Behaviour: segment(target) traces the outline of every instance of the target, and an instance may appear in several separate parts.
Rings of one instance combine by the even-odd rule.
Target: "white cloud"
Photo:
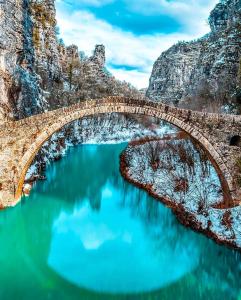
[[[170,1],[166,0],[139,0],[138,2],[134,1],[125,0],[127,6],[136,12],[138,11],[144,14],[159,14],[160,12],[165,14],[179,16],[184,14],[182,13],[190,13],[194,15],[200,14],[201,9],[201,13],[209,11],[215,6],[215,4],[219,2],[219,0],[188,0],[190,1],[182,0],[174,0]]]
[[[99,7],[113,2],[116,0],[82,0],[78,1],[78,0],[73,1],[69,0],[56,0],[57,4],[61,3],[63,4],[67,4],[65,3],[71,4],[71,1],[73,5],[80,4],[83,6],[88,5],[88,6]]]
[[[197,27],[199,27],[200,21],[202,22],[208,18],[210,12],[219,1],[220,0],[174,0],[170,1],[166,0],[142,0],[136,1],[124,0],[129,9],[134,12],[138,12],[144,15],[158,15],[162,14],[174,17],[179,21],[184,24],[188,26],[191,24],[196,23]],[[199,28],[193,28],[189,27],[190,30],[195,30]]]
[[[174,0],[170,1],[166,0],[143,0],[133,1],[125,0],[126,4],[131,11],[145,15],[158,15],[162,14],[170,16],[174,18],[181,23],[184,27],[185,32],[190,34],[199,35],[205,34],[209,30],[208,19],[210,12],[220,0]]]
[[[150,9],[154,9],[158,3],[174,14],[182,15],[182,18],[190,18],[187,21],[192,29],[185,33],[146,35],[136,35],[113,26],[106,22],[97,18],[89,12],[81,10],[71,12],[62,5],[57,6],[57,19],[60,27],[61,35],[67,45],[72,44],[77,44],[80,49],[90,56],[96,44],[104,44],[106,47],[107,65],[130,66],[136,68],[136,70],[129,71],[122,68],[116,68],[112,67],[110,70],[118,79],[128,81],[139,88],[148,86],[148,79],[150,75],[153,63],[161,53],[172,45],[180,40],[190,40],[200,36],[208,32],[209,28],[205,20],[200,19],[197,15],[203,16],[203,12],[196,12],[195,10],[200,7],[201,0],[191,0],[191,4],[186,4],[184,0],[180,0],[175,2],[168,2],[169,7],[166,0],[141,0],[138,3],[139,10],[143,2],[143,9],[148,8],[145,4],[149,3]],[[218,1],[212,0],[202,1],[210,4]],[[97,3],[101,0],[88,0]],[[132,9],[137,9],[132,2]],[[202,9],[211,11],[208,5],[207,8]],[[193,12],[193,18],[190,16]]]
[[[149,72],[134,70],[116,69],[109,67],[109,71],[117,78],[122,81],[125,81],[130,83],[136,87],[140,89],[146,87],[147,87],[151,71],[151,67],[149,71]]]
[[[113,0],[82,0],[80,1],[82,5],[85,5],[86,4],[90,6],[94,6],[97,7],[105,5],[113,2]]]

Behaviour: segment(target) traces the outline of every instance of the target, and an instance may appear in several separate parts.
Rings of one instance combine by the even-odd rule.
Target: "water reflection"
[[[67,157],[48,168],[47,172],[48,180],[44,182],[38,182],[31,194],[30,198],[24,200],[15,208],[0,212],[0,278],[1,282],[0,299],[104,299],[149,299],[238,299],[240,292],[241,260],[240,254],[217,245],[212,241],[183,227],[179,224],[170,210],[141,191],[125,182],[119,174],[119,155],[125,145],[92,146],[80,146],[71,150]]]
[[[136,193],[127,193],[125,207],[122,206],[123,193],[121,188],[117,190],[112,184],[108,183],[102,188],[101,201],[101,210],[97,213],[93,211],[87,199],[80,207],[76,207],[73,213],[61,213],[54,224],[49,261],[50,266],[65,278],[78,285],[101,292],[142,292],[160,288],[175,281],[195,268],[199,260],[199,250],[194,241],[186,243],[188,238],[186,234],[179,237],[175,247],[173,247],[172,239],[165,238],[174,234],[173,229],[166,224],[166,210],[162,205],[155,206],[159,221],[153,221],[150,217],[148,223],[144,222],[141,216],[141,211],[147,207],[150,199],[144,198],[138,212],[134,215],[130,208]]]

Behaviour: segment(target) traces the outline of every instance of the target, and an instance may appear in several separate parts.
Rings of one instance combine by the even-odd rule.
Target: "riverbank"
[[[222,244],[235,249],[241,251],[241,230],[240,226],[241,222],[241,207],[236,207],[224,209],[218,208],[222,202],[222,198],[210,199],[212,200],[206,199],[206,203],[202,204],[202,210],[200,207],[200,203],[196,205],[190,200],[192,196],[182,198],[182,200],[164,194],[164,189],[169,189],[168,182],[163,190],[159,187],[164,182],[158,182],[158,176],[160,179],[160,170],[155,166],[146,165],[140,167],[141,158],[140,156],[143,155],[143,145],[153,143],[156,141],[144,141],[131,142],[120,156],[120,171],[122,175],[129,183],[133,184],[139,188],[144,189],[150,195],[163,203],[171,209],[181,223],[185,226],[204,234],[219,244]],[[176,186],[172,195],[182,192],[187,194],[189,189],[189,183],[186,183],[186,191],[182,190],[184,185],[183,180],[181,188],[179,183],[179,191]],[[208,191],[199,191],[201,197],[201,193],[205,194]],[[207,189],[210,187],[207,184]],[[138,155],[140,159],[138,161]]]
[[[145,136],[163,137],[165,134],[175,132],[178,130],[173,126],[157,119],[149,117],[125,115],[123,114],[109,114],[102,116],[102,115],[90,118],[84,118],[74,123],[71,127],[67,126],[62,132],[55,133],[43,146],[30,167],[26,175],[25,182],[23,189],[23,194],[28,197],[33,186],[37,180],[45,180],[46,178],[45,174],[46,166],[59,160],[68,154],[69,149],[80,144],[118,144],[141,138]]]

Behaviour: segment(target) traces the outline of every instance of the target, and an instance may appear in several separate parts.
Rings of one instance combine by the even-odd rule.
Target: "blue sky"
[[[121,80],[125,80],[140,88],[147,87],[153,64],[162,51],[166,50],[173,44],[181,40],[190,40],[201,36],[210,31],[207,20],[210,12],[214,7],[218,0],[56,0],[57,14],[57,18],[61,36],[67,45],[74,44],[78,45],[80,50],[84,52],[90,56],[96,44],[104,44],[106,48],[107,66],[111,73]]]

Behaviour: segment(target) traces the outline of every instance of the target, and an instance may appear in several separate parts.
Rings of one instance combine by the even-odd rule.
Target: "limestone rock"
[[[63,106],[67,106],[79,101],[91,98],[96,98],[119,93],[122,95],[140,95],[137,90],[124,83],[117,81],[105,68],[105,49],[103,45],[97,45],[92,56],[88,59],[80,53],[78,47],[74,45],[65,47],[62,41],[58,40],[58,32],[54,0],[9,0],[0,2],[0,103],[0,120],[11,118],[19,119]]]
[[[196,41],[188,42],[180,42],[161,54],[155,63],[153,69],[148,90],[146,95],[153,100],[160,101],[193,109],[205,109],[211,111],[219,112],[228,107],[229,111],[237,104],[238,92],[241,86],[239,75],[241,70],[239,66],[241,46],[241,9],[239,0],[225,0],[219,2],[210,15],[209,21],[211,29],[210,33]]]
[[[92,57],[90,57],[90,61],[97,65],[99,65],[99,67],[103,68],[105,65],[106,58],[105,57],[105,46],[103,45],[96,45],[94,52]]]
[[[65,46],[63,41],[59,40],[54,0],[9,0],[0,2],[0,125],[8,119],[20,119],[60,107],[71,105],[86,99],[101,98],[112,95],[127,96],[137,98],[143,98],[142,94],[128,83],[118,81],[111,75],[105,67],[105,48],[102,44],[96,46],[92,56],[88,58],[80,51],[76,45]],[[62,154],[60,144],[74,144],[82,141],[81,134],[82,123],[77,121],[66,126],[62,131],[57,133],[45,146],[45,151],[40,153],[37,159],[39,162],[54,160]],[[37,175],[41,170],[36,170]]]

